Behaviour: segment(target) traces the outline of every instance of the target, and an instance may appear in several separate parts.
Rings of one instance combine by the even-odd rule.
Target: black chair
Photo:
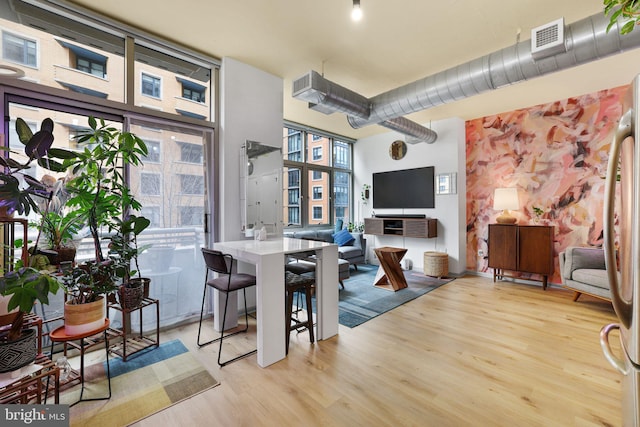
[[[286,300],[285,304],[286,314],[285,320],[286,346],[286,354],[288,354],[291,330],[301,328],[305,328],[309,331],[310,343],[314,342],[312,299],[312,290],[315,283],[315,278],[309,276],[296,274],[289,271],[285,271],[285,290]],[[298,293],[304,292],[306,299],[306,320],[300,321],[293,317],[293,312],[294,294]]]
[[[238,356],[224,362],[221,361],[222,345],[223,339],[244,332],[248,331],[248,313],[246,299],[246,288],[256,285],[256,278],[254,275],[232,272],[233,264],[233,257],[228,254],[224,254],[219,251],[203,248],[202,251],[207,269],[206,272],[201,311],[197,342],[198,346],[201,347],[217,341],[221,342],[218,355],[218,363],[221,367],[257,352],[257,349]],[[200,342],[200,338],[207,287],[211,287],[221,292],[225,293],[225,304],[220,337],[203,343]],[[244,294],[245,308],[245,328],[229,334],[224,335],[226,317],[229,298],[229,294],[239,290],[242,289]],[[210,271],[220,274],[217,278],[209,279],[209,273]]]

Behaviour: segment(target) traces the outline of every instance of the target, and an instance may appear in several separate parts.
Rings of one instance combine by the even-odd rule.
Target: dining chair
[[[257,349],[237,356],[224,362],[221,360],[223,339],[227,338],[240,333],[246,332],[249,326],[246,293],[246,289],[252,286],[256,286],[256,277],[250,274],[233,272],[233,256],[216,250],[202,248],[203,255],[206,267],[206,271],[197,341],[198,346],[202,347],[217,341],[220,343],[217,361],[219,366],[221,367],[257,352]],[[220,337],[201,343],[200,340],[204,310],[205,301],[208,287],[213,288],[225,294],[225,302]],[[229,300],[229,295],[242,289],[244,294],[245,314],[245,327],[237,331],[225,335],[225,324],[227,311]],[[209,279],[209,272],[217,273],[218,277]]]

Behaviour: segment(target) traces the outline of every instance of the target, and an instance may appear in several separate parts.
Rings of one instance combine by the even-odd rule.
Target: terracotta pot
[[[106,315],[106,307],[104,298],[101,297],[96,301],[84,304],[71,304],[67,301],[64,307],[64,312],[65,332],[69,335],[77,335],[89,332],[103,326]]]
[[[34,329],[29,329],[24,331],[19,339],[11,342],[0,342],[0,373],[10,372],[30,364],[37,358],[38,336]]]

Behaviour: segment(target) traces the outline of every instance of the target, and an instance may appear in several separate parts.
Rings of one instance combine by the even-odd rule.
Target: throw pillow
[[[343,219],[338,219],[336,222],[334,231],[337,233],[338,232],[343,229]]]
[[[334,243],[335,243],[339,246],[345,246],[355,241],[355,238],[345,229],[344,229],[334,234],[333,233]]]

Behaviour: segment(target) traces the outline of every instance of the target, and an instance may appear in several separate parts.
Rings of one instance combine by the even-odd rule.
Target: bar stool
[[[286,306],[285,328],[286,334],[286,354],[288,354],[291,331],[298,328],[305,327],[308,329],[311,343],[314,342],[313,320],[312,297],[312,288],[315,283],[315,278],[297,274],[285,270],[285,284]],[[306,299],[307,318],[304,322],[292,317],[294,294],[301,291],[305,293]]]
[[[214,342],[219,341],[220,343],[217,362],[219,366],[223,366],[257,352],[257,349],[240,355],[224,362],[221,361],[222,347],[223,339],[244,332],[248,331],[248,314],[246,298],[246,288],[256,285],[256,277],[247,273],[232,273],[233,261],[233,257],[229,254],[223,254],[222,252],[205,248],[201,248],[206,266],[206,272],[201,311],[197,340],[198,347],[202,347]],[[207,287],[211,287],[225,294],[225,304],[220,337],[203,343],[200,342],[200,338]],[[225,335],[225,323],[229,298],[229,294],[242,289],[244,294],[245,312],[245,328],[241,330]],[[209,280],[209,271],[217,273],[221,276]]]
[[[73,341],[79,341],[80,361],[80,371],[81,391],[79,400],[69,405],[70,407],[80,402],[85,401],[107,400],[111,398],[111,384],[109,358],[109,346],[107,332],[111,322],[106,318],[104,324],[98,328],[84,333],[76,334],[67,334],[64,326],[60,326],[49,334],[49,338],[51,342],[51,357],[53,361],[53,355],[54,343],[59,342],[67,344]],[[104,397],[92,398],[87,399],[83,398],[85,380],[84,373],[84,358],[85,350],[98,343],[90,343],[88,347],[84,341],[90,337],[100,334],[104,332],[104,338],[107,368],[108,390],[108,395]]]

